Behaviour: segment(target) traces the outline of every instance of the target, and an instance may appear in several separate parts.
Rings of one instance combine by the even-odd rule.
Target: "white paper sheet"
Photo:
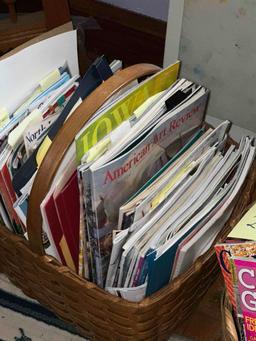
[[[79,74],[77,50],[77,38],[76,31],[71,31],[53,37],[32,45],[9,57],[0,61],[0,108],[6,108],[9,113],[13,112],[17,106],[21,103],[23,99],[37,84],[37,82],[50,72],[61,66],[67,61],[72,76]]]
[[[145,298],[147,283],[147,282],[142,285],[137,287],[127,288],[119,288],[107,287],[106,290],[107,291],[113,295],[115,295],[123,298],[131,302],[139,302]]]

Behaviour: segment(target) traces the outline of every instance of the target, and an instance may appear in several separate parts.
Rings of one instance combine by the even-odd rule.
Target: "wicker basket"
[[[49,308],[65,321],[76,326],[81,334],[93,340],[166,340],[179,324],[184,323],[208,288],[215,279],[218,272],[218,266],[213,247],[197,260],[189,270],[158,292],[139,303],[131,303],[109,294],[92,283],[83,279],[66,267],[61,265],[53,258],[45,255],[41,239],[42,231],[42,220],[40,212],[40,203],[49,189],[53,178],[65,153],[71,144],[76,134],[95,111],[115,92],[134,79],[157,72],[160,68],[146,64],[140,64],[126,69],[113,76],[96,89],[78,108],[61,129],[52,144],[37,173],[29,200],[28,227],[29,243],[20,237],[12,234],[4,228],[0,228],[0,272],[4,272],[16,286],[22,289],[25,294],[37,300],[44,306]],[[244,208],[250,202],[255,199],[255,185],[256,165],[254,164],[239,197],[231,217],[218,237],[218,241],[224,239],[230,229],[239,219]]]
[[[239,341],[239,339],[236,328],[235,323],[232,312],[232,306],[229,300],[227,293],[225,292],[223,295],[221,305],[222,320],[223,340],[226,341]]]

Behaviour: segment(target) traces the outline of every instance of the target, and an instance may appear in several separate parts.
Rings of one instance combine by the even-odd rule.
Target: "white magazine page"
[[[156,248],[160,245],[165,243],[165,241],[167,238],[169,234],[173,234],[177,227],[176,220],[177,222],[177,217],[182,216],[182,217],[186,216],[188,219],[188,215],[186,212],[186,208],[179,205],[179,203],[183,196],[181,196],[177,202],[171,208],[171,209],[166,212],[166,214],[162,216],[158,222],[159,226],[159,227],[158,231],[154,234],[149,243],[149,248],[155,249]],[[196,180],[202,181],[204,177],[204,173],[207,169],[207,167],[206,167]],[[208,166],[211,162],[210,162],[206,165]],[[190,188],[191,186],[187,187]],[[192,186],[194,185],[193,183]]]
[[[161,120],[161,115],[166,111],[166,106],[165,102],[172,94],[176,92],[179,88],[177,89],[179,82],[174,86],[169,88],[166,92],[161,98],[156,101],[151,110],[146,111],[145,115],[135,124],[125,136],[124,138],[120,140],[118,144],[114,145],[103,157],[99,159],[95,165],[95,168],[99,168],[104,164],[110,161],[116,157],[125,149],[137,139],[138,139],[143,135],[146,130],[150,131],[153,127],[154,130],[156,126],[165,120],[169,120],[173,115],[173,117],[179,112],[183,110],[205,94],[205,91],[202,91],[202,93],[198,92],[199,94],[196,98],[196,95],[190,102],[189,100],[185,101],[183,105],[179,105],[173,110],[165,114]],[[193,97],[191,94],[191,98]]]
[[[181,248],[179,256],[177,262],[177,266],[174,273],[174,278],[186,270],[198,257],[208,250],[214,240],[219,232],[220,228],[223,226],[230,216],[232,212],[234,204],[234,200],[242,185],[247,175],[253,160],[255,153],[255,147],[250,147],[250,153],[242,171],[240,175],[237,179],[238,180],[234,189],[227,201],[217,212],[211,220],[206,224],[202,228],[199,232],[195,235]]]
[[[230,121],[225,121],[211,132],[206,138],[206,139],[202,141],[199,145],[197,145],[195,149],[186,154],[186,157],[181,159],[177,161],[177,164],[173,165],[177,168],[180,167],[184,167],[192,161],[197,159],[199,157],[206,151],[208,147],[219,141],[219,143],[223,140],[228,129],[230,125]],[[159,177],[159,181],[161,181],[166,173],[168,177],[168,173],[167,171]],[[170,173],[170,177],[172,174],[174,173]],[[174,170],[170,171],[173,172]]]
[[[129,209],[132,208],[145,199],[148,198],[149,195],[153,195],[152,191],[153,192],[162,185],[162,182],[167,180],[168,176],[173,178],[173,174],[179,171],[179,163],[180,165],[183,160],[185,160],[190,153],[209,135],[212,130],[213,129],[209,129],[194,143],[172,163],[150,184],[142,191],[131,200],[126,203],[126,204],[121,207]],[[176,156],[175,154],[174,157]]]
[[[123,65],[123,64],[121,60],[113,60],[110,65],[110,67],[113,73],[115,73],[120,70],[122,69]]]
[[[153,215],[163,208],[166,204],[169,211],[172,206],[167,202],[172,199],[171,205],[174,205],[181,195],[184,196],[183,192],[187,193],[189,189],[200,174],[203,169],[206,165],[206,161],[210,160],[213,156],[216,151],[216,148],[212,148],[207,151],[196,161],[192,161],[190,165],[185,168],[185,173],[181,167],[180,171],[182,176],[173,179],[173,185],[168,178],[167,187],[167,191],[162,191],[164,195],[163,197],[160,189],[159,192],[159,199],[154,192],[154,197],[148,196],[152,200],[148,202],[148,198],[141,204],[136,207],[136,214],[138,209],[139,217],[137,217],[141,219],[135,219],[129,230],[137,229],[139,225],[143,224],[149,217]],[[163,216],[166,211],[161,211],[161,213]],[[194,171],[196,173],[193,175]]]
[[[171,232],[171,236],[177,232],[185,223],[185,222],[197,212],[203,204],[207,202],[209,199],[219,187],[224,179],[230,174],[230,170],[235,167],[235,166],[240,155],[241,154],[235,153],[232,154],[227,152],[224,157],[220,161],[215,168],[212,168],[212,171],[209,177],[203,176],[201,180],[196,184],[193,185],[201,190],[194,190],[186,192],[185,201],[187,198],[187,203],[180,209],[187,213],[183,214],[178,217],[174,217],[175,221],[175,229]],[[165,233],[162,238],[168,237]],[[228,151],[232,151],[232,146]],[[203,178],[205,180],[203,183]],[[202,184],[202,186],[199,185]]]
[[[139,250],[142,244],[138,243],[136,249],[136,255],[133,254],[133,258],[130,264],[126,280],[124,284],[127,285],[132,285],[132,281],[130,279],[130,272],[134,267],[134,263],[136,263],[135,268],[137,267],[140,260],[139,257],[144,256],[146,250],[148,246],[144,243],[144,248],[143,246],[139,254],[138,253],[138,248]],[[129,252],[129,248],[135,241],[137,237],[137,241],[138,240],[140,233],[139,234],[135,234],[136,238],[131,238],[126,244],[124,248],[124,255],[122,256],[127,256]],[[227,162],[227,170],[229,170],[233,160],[234,165],[237,159],[237,155],[235,158],[233,157],[230,162]],[[230,148],[229,152],[227,154],[225,161],[232,155],[233,148]],[[215,174],[219,172],[216,171],[221,170],[220,164],[216,169],[216,170]],[[221,193],[222,197],[225,194],[225,190]],[[217,199],[210,204],[215,204],[216,200]],[[218,180],[222,177],[219,175]],[[144,228],[146,227],[142,228],[142,230],[147,230]],[[133,277],[135,273],[133,270],[133,271]],[[240,147],[240,152],[241,150],[241,145]],[[204,212],[201,212],[201,216],[202,214]],[[212,186],[214,188],[213,183]],[[228,188],[226,188],[227,192]]]
[[[149,231],[151,225],[147,222],[139,231],[131,232],[128,228],[127,230],[131,233],[129,237],[125,243],[122,247],[122,253],[119,268],[120,266],[118,281],[118,285],[121,285],[123,277],[124,267],[125,263],[130,261],[126,259],[129,258],[131,262],[131,257],[135,263],[137,258],[135,253],[139,251],[136,245],[139,241],[143,239],[147,231]]]
[[[143,224],[140,229],[134,231],[133,225],[131,226],[129,230],[134,232],[131,235],[123,247],[123,250],[121,258],[120,267],[119,280],[118,285],[121,285],[121,283],[123,276],[123,267],[125,263],[126,259],[127,256],[136,243],[146,235],[147,231],[153,232],[154,228],[158,230],[158,224],[157,224],[165,212],[169,210],[170,206],[170,202],[166,202],[168,203],[162,207],[162,209],[154,215],[151,217],[153,218],[146,222],[145,223],[144,227]],[[181,193],[176,192],[175,194],[177,199],[186,188],[187,187],[183,186],[179,192]],[[193,180],[200,174],[200,170],[198,171],[197,169],[197,172],[190,178]],[[185,186],[189,186],[191,182],[189,180]]]
[[[214,151],[210,150],[205,158],[199,166],[195,173],[191,175],[189,179],[176,191],[172,197],[168,199],[161,209],[153,216],[146,226],[150,224],[151,225],[158,224],[159,228],[156,234],[154,234],[153,238],[150,243],[149,247],[154,249],[156,243],[158,243],[160,236],[165,232],[169,225],[168,219],[171,215],[170,211],[175,212],[176,210],[175,204],[176,205],[178,204],[179,200],[182,196],[199,177],[214,155]]]
[[[178,185],[190,175],[190,173],[194,171],[200,164],[202,160],[196,160],[198,161],[193,161],[188,165],[184,168],[178,167],[175,172],[170,172],[172,177],[164,179],[159,187],[159,190],[155,191],[150,195],[140,204],[136,207],[135,212],[134,222],[136,222],[142,217],[151,212],[163,201],[168,198],[170,194],[176,190]],[[207,152],[205,155],[209,155]]]
[[[111,287],[113,286],[117,268],[119,263],[121,251],[124,244],[126,240],[128,234],[128,230],[122,230],[124,231],[120,231],[114,239],[113,242],[112,250],[110,259],[108,271],[106,280],[105,287]]]
[[[183,259],[181,259],[183,255],[182,250],[183,246],[186,245],[191,240],[195,237],[200,235],[200,231],[211,219],[221,207],[228,199],[232,192],[234,186],[235,181],[233,181],[229,184],[223,189],[221,189],[203,209],[203,210],[198,213],[186,226],[186,231],[188,231],[192,228],[193,229],[188,236],[182,241],[178,248],[176,252],[175,259],[171,276],[170,275],[170,280],[176,277],[179,272],[180,275],[180,266]],[[187,262],[188,268],[192,264],[194,260],[193,256],[193,252],[191,253],[187,254],[186,264]],[[179,247],[183,245],[181,248]]]
[[[203,134],[199,140],[195,143],[183,154],[173,163],[156,179],[150,184],[141,192],[122,206],[119,211],[118,228],[121,228],[123,221],[125,215],[134,215],[135,210],[136,211],[133,222],[135,222],[143,217],[141,212],[146,212],[146,208],[147,208],[151,199],[155,196],[157,191],[162,185],[162,183],[173,177],[173,173],[179,172],[178,164],[191,152],[212,131],[210,128],[206,133]]]
[[[13,229],[11,225],[10,220],[5,210],[4,206],[2,202],[2,197],[0,200],[0,215],[2,219],[4,224],[9,230],[13,232]]]
[[[251,165],[252,160],[247,161],[248,157],[248,153],[250,149],[250,146],[248,149],[248,146],[245,146],[244,152],[242,154],[242,158],[241,160],[238,168],[235,175],[234,176],[235,181],[237,181],[240,185],[241,183],[240,178],[239,176],[244,168],[248,168],[246,164],[246,162],[250,164]],[[159,248],[157,253],[157,257],[160,257],[165,251],[169,249],[172,244],[177,240],[178,240],[180,234],[182,233],[183,229],[182,230],[173,236],[173,238],[172,238]],[[255,147],[251,147],[250,156],[251,159],[254,152],[255,154]],[[235,194],[235,189],[230,197],[231,198],[233,198]],[[226,204],[229,203],[229,201],[227,201]]]
[[[216,190],[216,186],[215,186],[218,182],[218,177],[219,179],[222,175],[220,171],[219,176],[220,177],[216,176],[214,177],[215,183],[210,189],[209,182],[210,181],[206,181],[207,184],[208,182],[208,187],[206,191],[201,192],[200,194],[199,201],[197,196],[196,201],[193,199],[185,205],[186,206],[182,208],[182,211],[186,212],[185,220],[183,216],[179,214],[179,211],[175,214],[171,216],[171,220],[168,221],[171,226],[175,221],[175,228],[171,231],[166,231],[168,232],[162,235],[162,239],[168,239],[172,240],[171,236],[172,237],[182,225],[182,223],[184,224],[186,220],[193,216],[194,212],[197,212],[199,207],[206,201],[207,201],[208,196],[213,194]],[[159,255],[163,253],[166,248],[167,245],[169,245],[168,242],[159,250]],[[216,168],[219,169],[221,164],[223,165],[223,161],[224,159],[223,158],[219,164],[218,164]],[[217,172],[213,172],[213,177],[216,173]],[[170,236],[168,238],[168,234],[171,232]],[[225,174],[225,170],[221,172]],[[224,163],[224,165],[228,164],[229,163]]]
[[[154,214],[160,209],[172,194],[179,190],[182,185],[184,185],[190,176],[192,170],[197,168],[198,164],[196,162],[192,162],[190,167],[185,173],[181,173],[181,177],[174,179],[173,183],[168,182],[168,191],[161,193],[161,188],[159,191],[159,197],[157,197],[157,193],[154,192],[153,195],[151,195],[135,208],[134,220],[132,224],[132,229],[137,229],[141,225],[142,225]]]
[[[137,265],[139,253],[139,250],[141,246],[139,244],[141,243],[138,243],[132,248],[130,254],[129,252],[129,257],[127,261],[127,270],[126,277],[125,279],[125,274],[123,274],[124,278],[124,287],[133,287],[134,274],[133,273]]]
[[[13,207],[21,221],[26,228],[27,225],[27,217],[24,213],[21,208],[22,203],[23,203],[28,199],[28,195],[26,193],[25,195],[21,195],[16,201],[13,205]]]
[[[107,287],[106,290],[110,293],[116,296],[122,297],[122,298],[131,302],[139,302],[145,298],[147,283],[135,288],[115,288]]]
[[[218,138],[223,138],[223,128],[225,129],[228,127],[229,123],[227,120],[224,125],[216,128],[207,138],[194,148],[189,150],[184,156],[188,156],[177,160],[177,162],[171,170],[171,171],[166,170],[158,179],[158,184],[162,189],[162,184],[166,182],[166,180],[172,177],[179,168],[183,167],[187,167],[192,160],[196,160],[200,155],[204,154],[208,146],[212,145],[212,143],[217,141]],[[136,209],[137,215],[134,221],[136,221],[136,219],[141,217],[141,210],[146,209],[149,200],[154,196],[154,192],[153,190],[151,195],[143,201],[137,205]],[[220,149],[222,149],[222,141],[220,140],[218,144]]]
[[[121,285],[125,287],[132,286],[130,287],[136,286],[135,284],[137,272],[136,270],[139,266],[140,268],[141,261],[141,257],[145,256],[146,253],[148,249],[148,241],[157,230],[159,226],[155,225],[154,226],[145,232],[141,237],[136,240],[136,242],[130,251],[126,256],[125,262],[124,265],[126,265],[123,270],[122,278],[118,278],[121,280],[117,283],[120,287]]]

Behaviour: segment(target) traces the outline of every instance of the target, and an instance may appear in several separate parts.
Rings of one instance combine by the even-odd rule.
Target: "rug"
[[[0,274],[0,341],[84,341],[88,340],[78,335],[76,329],[72,326],[63,322],[54,314],[42,306],[36,301],[26,296],[16,287],[2,274]],[[182,337],[174,334],[168,341],[193,341],[193,340]]]
[[[74,327],[63,322],[54,314],[41,306],[38,302],[27,297],[17,288],[9,282],[9,281],[2,273],[0,276],[0,341],[83,341],[87,340],[79,335]]]

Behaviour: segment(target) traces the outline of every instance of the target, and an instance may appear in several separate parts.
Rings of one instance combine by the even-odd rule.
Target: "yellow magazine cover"
[[[168,88],[177,80],[180,65],[180,61],[166,68],[144,82],[128,95],[109,108],[106,112],[87,127],[76,137],[76,153],[77,161],[79,162],[85,153],[89,151],[89,149],[123,122],[129,118],[130,118],[134,111],[150,97]]]

